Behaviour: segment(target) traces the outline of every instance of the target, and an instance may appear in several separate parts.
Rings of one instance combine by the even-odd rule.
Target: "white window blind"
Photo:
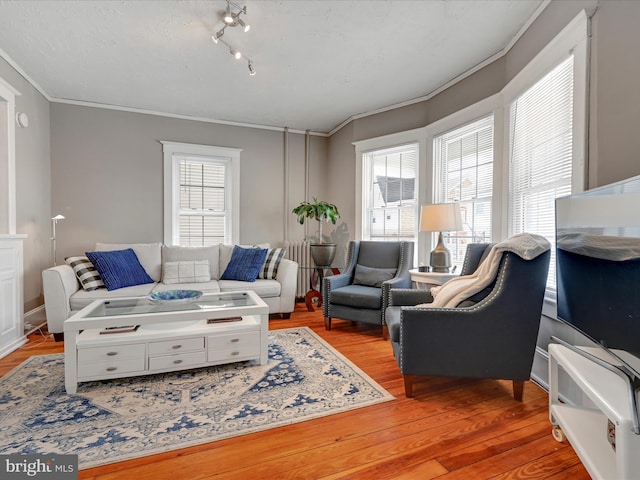
[[[416,228],[416,175],[418,156],[418,144],[413,144],[363,154],[364,166],[367,175],[365,201],[365,238],[381,241],[397,241],[401,240],[414,241]]]
[[[509,211],[508,215],[510,235],[523,232],[533,233],[545,236],[555,247],[555,198],[570,194],[572,183],[573,101],[573,56],[570,56],[515,100],[509,107]],[[551,258],[548,282],[548,288],[555,290],[555,258]]]
[[[197,157],[181,156],[179,160],[179,208],[178,212],[179,222],[179,244],[186,246],[206,246],[225,242],[225,215],[227,215],[225,186],[226,170],[226,162],[219,162],[213,159],[202,160]]]
[[[494,147],[493,143],[494,119],[492,114],[464,126],[460,127],[438,136],[433,139],[435,203],[459,202],[461,207],[464,231],[445,233],[445,243],[452,255],[452,263],[459,267],[463,264],[467,243],[491,242],[492,218],[493,170]]]

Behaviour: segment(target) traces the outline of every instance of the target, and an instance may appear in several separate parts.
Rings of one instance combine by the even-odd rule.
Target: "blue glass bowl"
[[[189,303],[196,300],[202,296],[203,291],[193,290],[169,290],[167,291],[161,291],[152,293],[147,296],[147,299],[153,303],[160,303],[183,304]]]

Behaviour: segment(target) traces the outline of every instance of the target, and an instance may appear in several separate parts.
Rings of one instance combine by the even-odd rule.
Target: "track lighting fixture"
[[[211,35],[212,41],[216,44],[221,43],[227,46],[231,55],[238,60],[242,58],[241,52],[235,49],[228,43],[221,38],[225,35],[225,29],[228,27],[242,26],[244,32],[248,32],[251,27],[239,16],[246,15],[247,11],[246,6],[241,7],[231,0],[226,0],[227,5],[225,10],[219,14],[224,24],[221,29]],[[254,76],[256,72],[253,66],[253,62],[249,59],[245,57],[248,63],[249,75]]]

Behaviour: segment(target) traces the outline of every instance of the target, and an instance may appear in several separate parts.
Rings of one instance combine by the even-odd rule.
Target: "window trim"
[[[164,217],[164,225],[163,229],[164,245],[178,245],[178,227],[177,216],[179,212],[179,164],[178,155],[194,155],[218,159],[227,161],[229,165],[228,176],[225,180],[226,194],[226,200],[230,205],[231,215],[226,218],[227,226],[227,237],[223,243],[228,244],[239,243],[240,176],[240,153],[243,149],[173,142],[167,141],[161,141],[163,148],[164,205],[163,213]]]

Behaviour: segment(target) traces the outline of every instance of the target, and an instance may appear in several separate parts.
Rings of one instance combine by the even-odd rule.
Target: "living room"
[[[15,129],[16,175],[15,198],[15,231],[24,235],[24,312],[31,312],[43,306],[42,270],[54,264],[51,249],[51,217],[59,213],[66,217],[57,228],[57,261],[92,249],[97,242],[127,243],[163,241],[162,141],[242,148],[239,242],[281,244],[287,231],[290,240],[302,240],[305,230],[298,226],[289,210],[305,197],[305,160],[308,156],[309,195],[327,199],[341,207],[340,233],[355,240],[359,220],[354,189],[357,182],[356,161],[353,143],[425,127],[501,91],[582,9],[592,13],[588,105],[588,168],[585,183],[589,189],[640,174],[640,137],[634,132],[640,119],[640,109],[636,85],[640,67],[627,53],[639,50],[640,38],[636,25],[640,15],[640,4],[630,1],[550,1],[505,54],[431,96],[420,101],[364,115],[354,111],[343,123],[325,131],[306,134],[301,129],[284,132],[285,124],[273,129],[153,114],[114,106],[102,106],[48,97],[22,74],[19,59],[0,59],[0,78],[21,93],[16,98],[16,111],[28,113],[29,127]]]

